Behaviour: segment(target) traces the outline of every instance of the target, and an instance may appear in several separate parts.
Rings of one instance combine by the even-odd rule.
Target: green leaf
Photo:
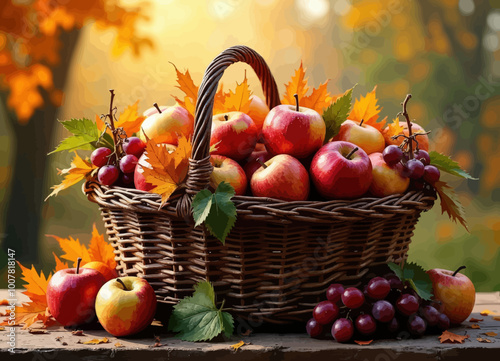
[[[465,171],[461,169],[458,163],[447,156],[442,154],[435,151],[432,151],[429,153],[431,161],[431,164],[443,171],[456,176],[467,179],[477,180],[479,178],[474,178]]]
[[[217,336],[222,332],[228,337],[232,335],[233,331],[233,319],[230,314],[217,308],[215,302],[215,293],[211,284],[206,281],[198,283],[195,287],[195,291],[191,297],[187,297],[182,300],[175,306],[170,318],[168,327],[170,331],[178,332],[177,337],[186,341],[203,341],[210,340]]]
[[[347,91],[332,104],[324,111],[322,116],[326,126],[326,130],[325,143],[326,143],[333,137],[338,134],[341,125],[347,118],[351,109],[352,93],[355,86]]]
[[[197,225],[204,223],[209,232],[224,244],[227,236],[234,225],[236,220],[236,208],[231,199],[235,194],[234,188],[229,183],[221,182],[213,195],[209,190],[201,190],[194,198],[192,204],[193,212],[193,216]]]
[[[73,135],[64,139],[55,150],[49,153],[50,154],[66,150],[68,151],[75,150],[93,150],[98,147],[97,142],[99,140],[100,134],[95,122],[85,118],[80,119],[72,119],[68,121],[59,121]],[[113,144],[112,137],[108,134],[103,134],[102,145],[112,148]]]
[[[403,277],[403,272],[401,266],[396,264],[397,263],[390,262],[392,263],[388,263],[389,268],[395,273],[397,277],[401,280],[405,277]]]
[[[430,300],[433,295],[432,287],[432,283],[429,276],[423,268],[419,265],[415,263],[411,262],[405,262],[403,268],[395,263],[389,263],[388,266],[400,279],[404,283],[408,283],[410,287],[414,289],[421,298],[425,300]]]

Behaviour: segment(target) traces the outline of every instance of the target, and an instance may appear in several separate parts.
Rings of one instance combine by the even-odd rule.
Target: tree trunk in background
[[[41,93],[44,99],[44,105],[41,109],[37,109],[26,125],[20,125],[13,112],[7,111],[14,139],[14,156],[13,160],[9,194],[6,196],[4,234],[2,245],[4,251],[12,247],[16,252],[16,260],[28,263],[37,263],[42,204],[44,199],[48,194],[48,190],[43,188],[47,162],[47,154],[51,149],[51,141],[58,109],[51,102],[46,91],[42,90]],[[60,64],[52,68],[54,87],[58,89],[65,89],[72,57],[80,34],[79,30],[75,30],[68,33],[62,32],[60,39],[62,43],[60,58]],[[5,109],[9,109],[5,102],[7,94],[2,94]]]

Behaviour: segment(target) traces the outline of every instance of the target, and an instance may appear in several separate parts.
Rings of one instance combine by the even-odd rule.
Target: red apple
[[[52,276],[47,286],[46,295],[49,310],[56,320],[64,326],[76,326],[89,323],[95,318],[95,301],[99,290],[106,281],[103,275],[95,269],[80,268],[81,257],[79,258],[77,268],[64,269],[57,272]]]
[[[134,184],[136,189],[145,191],[149,191],[154,187],[151,183],[147,183],[143,174],[143,167],[152,168],[148,162],[147,151],[144,152],[139,159],[134,172]],[[176,150],[176,146],[166,143],[162,143],[157,145],[165,148],[171,153]]]
[[[247,178],[247,179],[251,179],[252,176],[255,171],[261,167],[260,161],[261,162],[265,162],[271,158],[271,155],[264,149],[265,150],[254,150],[250,156],[247,160],[247,161],[243,168],[246,174]],[[257,149],[257,145],[256,148]]]
[[[385,147],[385,140],[382,134],[375,128],[369,125],[361,123],[357,123],[351,120],[347,120],[342,123],[338,134],[331,140],[336,141],[345,141],[350,142],[358,146],[365,151],[368,155],[375,152],[382,152]]]
[[[144,279],[136,277],[121,277],[109,281],[102,287],[97,296],[95,303],[96,313],[100,323],[107,332],[117,337],[131,335],[141,331],[151,324],[155,314],[157,302],[154,291],[150,284]]]
[[[419,149],[427,151],[429,150],[429,139],[424,128],[423,128],[418,124],[412,121],[412,133],[419,133],[423,134],[416,137],[419,145]],[[388,132],[388,127],[383,131],[383,135],[385,139],[386,145],[394,144],[399,146],[403,141],[404,137],[399,137],[396,139],[391,139]],[[399,134],[404,134],[408,136],[409,132],[408,131],[407,122],[401,122],[401,120],[399,124],[403,127],[403,131]],[[413,142],[413,149],[416,149],[416,144],[417,143]]]
[[[159,113],[158,108],[155,106],[148,108],[147,110],[143,112],[143,116],[148,117],[154,114]],[[163,112],[168,109],[168,106],[159,106],[161,112]]]
[[[157,143],[167,143],[177,145],[178,143],[178,136],[181,134],[188,138],[192,136],[194,124],[194,119],[188,111],[180,106],[175,106],[169,107],[161,113],[155,113],[146,118],[141,125],[140,138],[145,142],[147,137],[153,140]]]
[[[118,273],[117,272],[114,268],[110,268],[109,266],[102,262],[97,261],[93,261],[88,263],[86,263],[83,267],[82,265],[82,269],[94,269],[96,270],[103,275],[106,281],[106,282],[110,280],[118,277]]]
[[[254,122],[258,129],[259,133],[261,132],[264,122],[266,117],[269,112],[269,109],[266,103],[260,98],[255,95],[250,95],[250,104],[248,113],[247,113]]]
[[[450,320],[451,324],[459,324],[468,318],[472,311],[475,303],[475,288],[471,280],[466,276],[458,272],[466,266],[462,266],[456,272],[442,269],[432,269],[427,271],[433,284],[434,299],[441,301],[442,311]]]
[[[231,112],[220,114],[213,116],[210,144],[211,146],[216,144],[217,149],[211,153],[216,154],[223,155],[235,160],[243,160],[251,154],[256,144],[259,131],[251,118],[247,115],[241,112]]]
[[[267,116],[264,122],[262,130],[262,136],[267,149],[272,155],[283,154],[288,154],[299,159],[305,158],[316,151],[323,145],[326,129],[325,124],[320,114],[310,108],[299,107],[291,105],[279,105],[272,109]]]
[[[389,195],[402,193],[406,191],[410,183],[410,178],[403,176],[403,165],[400,163],[390,166],[384,161],[382,153],[377,152],[369,155],[372,166],[372,174],[373,178],[369,189],[370,193],[377,197],[384,197]]]
[[[326,144],[317,152],[312,161],[310,169],[311,178],[319,193],[324,197],[330,199],[356,198],[364,194],[370,186],[372,179],[372,167],[369,156],[361,149],[352,143],[341,141],[334,141]]]
[[[250,184],[253,195],[259,197],[266,197],[290,201],[295,201],[306,200],[309,194],[310,187],[309,176],[306,170],[299,160],[289,155],[283,154],[276,156],[265,162],[263,166],[256,170],[252,176]]]
[[[210,161],[214,168],[210,178],[210,184],[215,190],[222,181],[230,184],[235,190],[236,195],[244,195],[247,188],[247,177],[242,167],[235,161],[227,157],[219,155],[211,155]]]

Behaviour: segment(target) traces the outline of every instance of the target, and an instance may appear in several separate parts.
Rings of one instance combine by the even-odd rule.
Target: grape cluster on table
[[[129,137],[123,141],[122,147],[125,154],[117,162],[117,157],[110,148],[102,147],[95,149],[91,155],[91,160],[92,164],[99,168],[97,177],[99,182],[104,185],[110,186],[115,184],[127,187],[129,186],[133,186],[134,178],[134,173],[138,160],[145,150],[146,145],[142,140],[136,137]]]
[[[400,147],[396,145],[389,145],[384,150],[382,154],[385,162],[390,166],[396,165],[401,162],[403,165],[403,175],[417,181],[414,183],[422,185],[421,182],[423,180],[432,185],[438,181],[440,177],[440,170],[435,166],[430,164],[431,162],[430,157],[427,151],[420,149],[415,151],[413,159],[408,159],[408,155],[402,151]]]
[[[381,277],[374,277],[361,289],[353,287],[344,288],[341,284],[331,284],[326,292],[326,300],[318,303],[313,311],[313,317],[306,323],[306,331],[312,338],[323,338],[330,330],[332,338],[339,342],[348,342],[354,339],[392,338],[401,337],[401,332],[406,332],[413,337],[419,337],[425,334],[447,330],[450,326],[450,320],[440,309],[440,304],[430,301],[423,300],[408,284],[404,284],[395,274],[391,273]]]

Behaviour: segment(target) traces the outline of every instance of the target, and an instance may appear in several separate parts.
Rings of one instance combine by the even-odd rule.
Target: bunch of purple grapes
[[[403,175],[415,180],[423,180],[432,185],[438,181],[440,177],[440,170],[435,166],[430,164],[430,157],[427,151],[423,150],[418,150],[414,152],[414,156],[411,160],[397,145],[389,145],[384,149],[383,154],[384,161],[389,165],[393,166],[399,163],[403,163]]]
[[[313,311],[313,317],[306,323],[306,331],[313,338],[323,337],[330,328],[334,340],[341,342],[349,342],[353,337],[362,338],[381,336],[395,337],[406,331],[414,337],[419,337],[428,332],[443,331],[449,328],[450,320],[440,309],[439,304],[423,300],[413,289],[406,285],[394,274],[390,273],[383,277],[372,278],[364,287],[363,291],[357,288],[351,287],[344,289],[342,284],[331,284],[326,293],[327,300],[318,303]]]
[[[116,184],[127,187],[133,186],[134,178],[134,171],[139,159],[145,150],[146,145],[142,140],[136,137],[129,137],[122,142],[122,147],[125,154],[117,161],[114,152],[109,148],[101,147],[94,150],[91,155],[91,162],[97,167],[99,167],[98,174],[98,180],[101,184],[109,186]]]

